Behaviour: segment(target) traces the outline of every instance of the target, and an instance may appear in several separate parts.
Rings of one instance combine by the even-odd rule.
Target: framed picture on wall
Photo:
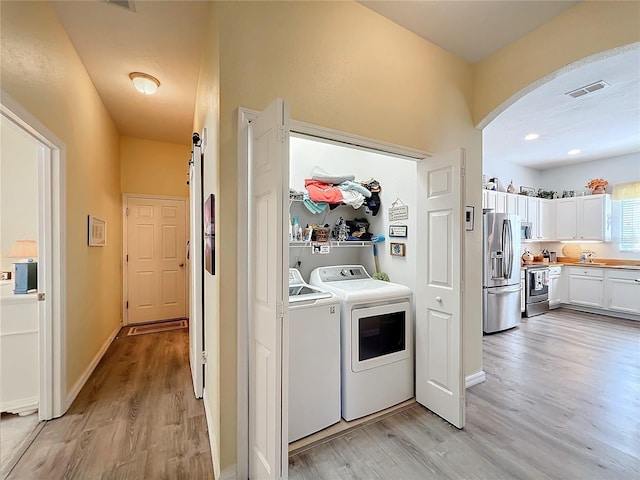
[[[406,254],[405,243],[390,243],[390,255],[395,256],[400,256],[404,257]]]
[[[97,246],[101,247],[106,245],[106,222],[93,216],[89,215],[88,218],[88,246]]]
[[[207,199],[206,199],[204,207],[204,246],[205,268],[210,274],[215,275],[215,195],[211,193]]]

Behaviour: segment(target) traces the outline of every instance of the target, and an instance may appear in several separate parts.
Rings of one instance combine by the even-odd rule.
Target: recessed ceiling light
[[[539,134],[535,133],[529,133],[523,138],[526,140],[534,140],[539,138],[540,136]]]
[[[135,88],[140,92],[146,95],[151,95],[155,93],[160,84],[159,80],[152,76],[144,73],[138,72],[133,72],[129,74],[129,76],[133,83]]]
[[[570,155],[574,155],[579,154],[581,150],[579,149],[573,149],[566,152]]]

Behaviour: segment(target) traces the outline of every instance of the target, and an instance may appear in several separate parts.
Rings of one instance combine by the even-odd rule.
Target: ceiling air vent
[[[595,92],[605,88],[610,85],[603,81],[599,81],[594,83],[584,86],[572,91],[565,93],[574,98],[579,98],[584,96]]]
[[[136,11],[135,6],[133,0],[104,0],[107,4],[111,4],[122,7],[126,9],[134,12]]]

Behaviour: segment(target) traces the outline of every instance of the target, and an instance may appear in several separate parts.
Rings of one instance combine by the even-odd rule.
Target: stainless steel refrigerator
[[[488,333],[494,333],[514,327],[520,323],[521,315],[520,258],[521,240],[520,231],[521,221],[519,216],[515,215],[488,212],[483,214],[483,332]]]

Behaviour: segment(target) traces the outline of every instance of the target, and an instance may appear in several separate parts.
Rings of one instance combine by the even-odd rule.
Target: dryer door
[[[411,347],[411,307],[408,301],[352,309],[351,316],[351,368],[353,372],[358,372],[403,360],[410,357]]]

